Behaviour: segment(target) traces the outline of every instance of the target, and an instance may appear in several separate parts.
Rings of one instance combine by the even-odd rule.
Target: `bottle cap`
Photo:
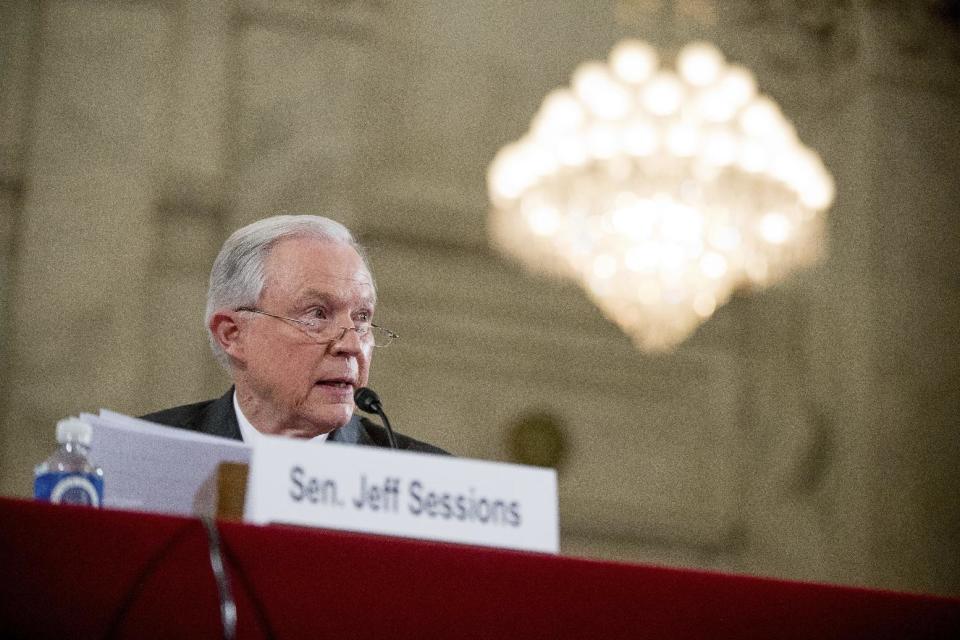
[[[92,427],[78,418],[70,417],[57,422],[56,435],[58,443],[64,443],[68,441],[75,441],[85,446],[89,446],[92,439]]]

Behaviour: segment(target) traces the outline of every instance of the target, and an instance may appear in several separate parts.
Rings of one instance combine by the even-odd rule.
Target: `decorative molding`
[[[154,209],[157,215],[163,218],[181,216],[191,218],[205,218],[210,217],[225,218],[229,205],[223,196],[223,185],[218,182],[203,181],[192,179],[188,176],[181,175],[176,177],[168,176],[163,184],[159,187]]]
[[[960,96],[960,31],[955,18],[947,19],[946,3],[933,0],[873,0],[866,29],[871,37],[864,59],[871,84],[918,92],[930,92],[955,98]]]
[[[21,176],[11,177],[0,175],[0,192],[13,199],[15,203],[19,203],[25,191],[25,182]]]
[[[620,0],[616,14],[622,26],[643,32],[656,24],[661,35],[670,39],[667,49],[681,45],[681,40],[706,39],[715,41],[728,56],[757,72],[761,88],[788,104],[800,104],[824,114],[837,111],[866,90],[884,86],[916,92],[925,91],[951,96],[960,96],[960,8],[953,0],[733,0],[721,2],[717,0]]]
[[[376,0],[361,0],[349,1],[323,0],[311,3],[293,2],[285,0],[242,0],[234,12],[233,21],[242,28],[254,26],[276,31],[295,32],[332,37],[361,42],[372,41],[379,26],[378,18],[382,15],[384,3]]]
[[[639,524],[624,517],[623,521],[613,522],[606,518],[598,518],[583,514],[579,509],[571,507],[565,510],[561,523],[561,540],[585,539],[595,543],[602,542],[618,546],[629,545],[655,549],[661,553],[665,551],[693,552],[699,556],[710,558],[743,554],[750,548],[752,541],[748,527],[740,520],[732,520],[709,536],[695,535],[683,526],[668,528]],[[602,503],[602,510],[606,513],[624,512],[624,505],[613,503]]]

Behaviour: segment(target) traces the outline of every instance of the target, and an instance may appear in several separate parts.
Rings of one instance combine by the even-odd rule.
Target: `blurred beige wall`
[[[569,452],[559,470],[564,553],[960,595],[960,455],[957,322],[960,293],[957,149],[960,145],[960,38],[950,2],[801,2],[692,0],[526,3],[243,0],[111,2],[5,0],[0,12],[0,492],[30,496],[32,467],[52,448],[55,420],[104,407],[135,414],[212,397],[230,384],[210,358],[202,325],[206,275],[221,241],[238,225],[281,211],[328,214],[352,227],[369,247],[381,294],[379,316],[405,338],[377,355],[372,380],[401,430],[467,456],[507,460],[512,425],[530,411],[549,411],[562,422]],[[838,197],[829,219],[829,248],[824,262],[769,290],[735,297],[672,356],[644,357],[571,285],[534,279],[486,248],[484,171],[499,146],[521,135],[544,95],[587,59],[604,57],[617,39],[643,37],[672,54],[687,39],[708,38],[750,69],[837,178]]]

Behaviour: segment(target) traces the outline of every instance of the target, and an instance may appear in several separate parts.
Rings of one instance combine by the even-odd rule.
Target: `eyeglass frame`
[[[390,339],[386,345],[377,345],[374,338],[373,346],[376,348],[384,348],[389,345],[392,341],[401,338],[398,334],[387,328],[373,323],[361,326],[334,327],[341,330],[339,335],[326,339],[319,340],[319,343],[330,343],[337,342],[343,339],[348,331],[352,330],[356,332],[361,341],[367,335],[375,335],[370,331],[374,329],[380,332]],[[311,328],[316,326],[311,321],[284,316],[270,313],[254,307],[239,307],[233,310],[239,312],[249,312],[274,318],[289,321],[301,326]],[[304,330],[303,331],[315,339],[315,336]]]

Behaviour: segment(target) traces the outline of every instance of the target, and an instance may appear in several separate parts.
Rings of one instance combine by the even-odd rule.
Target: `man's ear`
[[[238,313],[227,309],[215,312],[210,319],[208,325],[211,334],[221,349],[233,359],[243,361],[243,344],[241,330],[238,320]]]

